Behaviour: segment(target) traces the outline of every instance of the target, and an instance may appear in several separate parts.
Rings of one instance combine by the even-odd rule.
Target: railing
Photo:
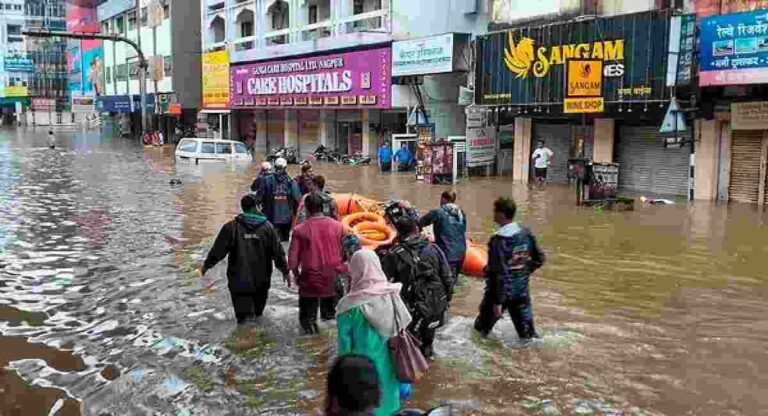
[[[290,30],[291,29],[287,28],[266,33],[265,36],[267,46],[286,44],[289,38]]]
[[[324,21],[308,25],[307,25],[301,29],[301,41],[310,41],[330,37],[332,33],[332,24],[330,20]]]
[[[245,37],[237,39],[233,43],[235,51],[242,51],[254,49],[256,43],[254,35],[253,36]]]
[[[389,32],[389,28],[384,28],[384,19],[387,15],[387,11],[382,9],[354,15],[342,20],[342,22],[344,29],[344,33],[352,33],[370,31],[379,31],[380,28],[385,30],[380,30],[382,33]]]

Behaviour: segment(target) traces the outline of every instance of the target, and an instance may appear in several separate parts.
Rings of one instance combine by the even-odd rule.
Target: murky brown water
[[[43,132],[1,130],[0,135],[0,359],[2,388],[17,400],[0,402],[0,414],[36,414],[55,405],[68,415],[80,400],[83,414],[268,414],[305,414],[321,405],[326,363],[334,356],[333,331],[317,339],[298,338],[295,293],[276,280],[266,318],[246,334],[235,333],[222,265],[202,281],[193,275],[219,227],[237,213],[239,198],[253,179],[254,167],[174,166],[171,148],[144,149],[126,142],[81,133],[61,135],[62,149],[47,151]],[[729,415],[768,415],[768,362],[764,347],[768,338],[767,282],[768,246],[767,216],[748,206],[637,206],[634,212],[614,213],[575,208],[571,191],[561,186],[533,192],[506,179],[475,178],[456,187],[474,238],[484,240],[492,233],[491,203],[498,195],[511,195],[519,202],[521,219],[535,231],[548,255],[548,263],[533,281],[535,320],[544,340],[528,348],[521,347],[508,320],[499,324],[490,341],[481,341],[469,331],[483,287],[480,281],[467,281],[453,308],[454,320],[439,332],[436,348],[440,358],[426,379],[418,384],[412,404],[423,408],[446,400],[464,410],[462,414],[539,414],[557,408],[562,414]],[[409,175],[379,175],[375,167],[316,166],[315,171],[326,175],[331,191],[357,192],[381,199],[396,196],[410,200],[421,209],[433,208],[446,187],[417,184]],[[100,371],[110,363],[120,370],[116,380],[105,380]],[[181,178],[184,184],[172,187],[170,178]],[[33,396],[35,389],[46,389],[42,396]]]

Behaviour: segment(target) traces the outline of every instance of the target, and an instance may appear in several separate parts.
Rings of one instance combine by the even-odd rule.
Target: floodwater
[[[299,337],[296,294],[275,277],[266,316],[238,331],[234,325],[222,263],[202,279],[194,276],[221,224],[237,213],[239,199],[254,177],[255,167],[174,166],[171,147],[145,149],[129,141],[87,133],[60,133],[57,150],[45,149],[45,131],[0,129],[0,415],[133,415],[312,414],[322,405],[324,378],[335,353],[335,333],[330,326],[318,337]],[[521,221],[533,228],[549,260],[532,281],[535,320],[543,340],[521,346],[508,319],[499,323],[490,340],[479,340],[470,329],[482,290],[482,282],[466,279],[455,302],[452,321],[439,331],[436,343],[438,358],[427,377],[418,384],[411,406],[426,408],[442,403],[453,404],[459,415],[768,415],[768,358],[764,349],[768,338],[768,235],[765,215],[753,207],[712,205],[636,206],[636,211],[617,213],[575,207],[573,193],[564,186],[530,191],[505,179],[476,178],[455,187],[470,221],[471,237],[483,241],[494,231],[491,219],[492,199],[505,194],[518,200]],[[379,175],[375,167],[318,166],[314,170],[327,176],[331,191],[360,193],[382,199],[398,195],[422,209],[434,208],[444,187],[416,184],[411,175]]]

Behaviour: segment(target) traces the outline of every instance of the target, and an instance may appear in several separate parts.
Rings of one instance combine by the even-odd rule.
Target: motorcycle
[[[352,166],[363,165],[368,165],[372,162],[372,158],[370,156],[364,155],[360,152],[356,153],[358,154],[352,155],[346,155],[342,156],[342,163],[347,164]]]
[[[313,153],[313,155],[317,161],[329,162],[334,163],[339,163],[341,156],[338,151],[329,148],[321,144]]]
[[[298,164],[298,152],[294,148],[290,146],[285,146],[287,147],[275,148],[267,155],[266,160],[271,163],[273,163],[279,158],[284,158],[288,164]]]

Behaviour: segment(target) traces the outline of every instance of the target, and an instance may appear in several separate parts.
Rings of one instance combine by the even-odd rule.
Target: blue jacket
[[[381,146],[378,153],[379,161],[383,163],[390,163],[392,159],[392,152],[391,148]]]
[[[412,158],[413,157],[411,152],[410,149],[403,149],[401,148],[396,152],[394,157],[397,162],[403,165],[410,165]]]
[[[433,224],[436,245],[441,248],[449,262],[456,262],[462,260],[467,249],[466,242],[466,218],[458,205],[454,204],[445,204],[441,208],[433,210],[420,219],[419,224],[422,228]]]
[[[275,225],[284,225],[291,224],[301,199],[301,194],[298,186],[285,171],[269,175],[266,180],[264,186],[264,200],[265,212],[269,222]],[[285,187],[288,195],[282,196],[275,195],[280,187]]]
[[[500,228],[489,242],[489,259],[485,271],[487,281],[486,288],[492,294],[496,304],[503,304],[506,300],[525,298],[529,296],[528,284],[530,275],[544,264],[545,258],[544,254],[539,248],[535,238],[528,229],[521,226],[517,223],[510,223]]]

